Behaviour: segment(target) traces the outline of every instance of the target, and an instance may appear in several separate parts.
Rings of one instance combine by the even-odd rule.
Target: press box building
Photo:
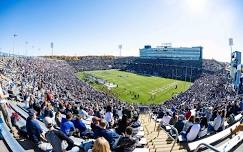
[[[162,46],[154,48],[153,48],[149,45],[145,45],[144,48],[140,49],[140,57],[143,58],[149,58],[164,59],[181,60],[202,60],[202,53],[203,47],[199,46],[200,47],[179,47],[177,48],[169,46]]]

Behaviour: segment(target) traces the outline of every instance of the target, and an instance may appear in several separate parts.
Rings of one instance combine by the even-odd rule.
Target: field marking
[[[161,87],[150,91],[149,94],[155,95],[155,94],[164,92],[165,91],[173,87],[178,84],[178,82],[174,82],[170,84],[165,87]]]
[[[170,99],[174,92],[175,93],[184,92],[184,87],[180,87],[184,81],[175,80],[171,80],[166,78],[158,77],[154,76],[150,77],[132,73],[128,73],[123,71],[109,70],[111,71],[100,71],[92,72],[92,75],[105,80],[119,85],[119,86],[120,87],[111,89],[114,95],[115,95],[120,99],[124,101],[127,101],[131,103],[139,102],[147,104],[150,103],[160,103],[168,99]],[[128,93],[130,91],[140,95],[139,99],[136,100],[132,99],[132,95]],[[177,86],[175,85],[178,85],[178,89],[173,89]],[[156,93],[156,97],[154,96],[151,100],[151,96],[155,95]],[[188,89],[188,87],[185,88]],[[172,95],[170,93],[171,91]],[[172,82],[175,81],[177,82]]]

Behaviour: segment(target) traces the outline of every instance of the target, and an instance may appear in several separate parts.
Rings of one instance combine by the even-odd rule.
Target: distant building
[[[171,45],[161,46],[154,48],[153,48],[149,45],[145,45],[144,48],[140,49],[140,57],[143,58],[148,58],[165,59],[182,60],[202,60],[202,53],[203,47],[199,46],[200,47],[190,47],[192,48],[187,47],[183,47],[175,48],[171,47]]]

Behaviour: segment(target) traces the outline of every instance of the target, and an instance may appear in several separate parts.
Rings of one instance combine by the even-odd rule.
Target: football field
[[[133,73],[116,70],[102,70],[98,71],[93,71],[79,72],[78,75],[79,78],[84,80],[87,74],[100,79],[108,81],[106,84],[101,84],[92,82],[89,82],[91,85],[100,90],[106,92],[115,96],[121,100],[126,101],[130,103],[151,104],[157,104],[161,103],[175,95],[185,91],[190,87],[191,83],[183,81],[164,78],[152,76],[147,76],[135,74]]]

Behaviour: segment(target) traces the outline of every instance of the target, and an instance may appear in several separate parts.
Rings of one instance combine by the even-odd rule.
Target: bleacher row
[[[10,133],[10,130],[4,121],[3,117],[1,116],[0,120],[0,124],[1,134],[10,151],[17,152],[21,152],[28,151],[32,152],[33,151],[40,151],[39,149],[35,149],[33,146],[32,149],[24,149],[20,143],[14,138],[12,133]],[[26,129],[26,120],[28,117],[28,113],[26,109],[24,108],[23,104],[14,102],[9,100],[8,105],[8,111],[9,115],[12,115],[12,113],[17,113],[19,117],[15,125],[17,125],[15,127],[21,132],[27,132]],[[149,152],[149,148],[146,148],[147,145],[147,141],[144,135],[143,127],[141,127],[134,130],[135,133],[136,131],[136,136],[140,139],[135,150],[132,152]],[[85,144],[90,141],[93,141],[93,139],[86,140],[72,136],[70,138],[73,140],[75,145],[86,151],[89,149],[85,149]],[[39,120],[37,120],[44,132],[47,132],[48,130],[43,122]],[[90,125],[90,121],[88,121],[92,119],[90,119],[86,121],[85,122],[88,127]],[[30,145],[32,144],[31,141],[28,141]]]
[[[179,135],[179,138],[178,135],[174,134],[171,135],[171,130],[174,129],[172,125],[166,124],[162,124],[165,126],[160,126],[160,122],[163,120],[161,119],[157,119],[157,116],[151,114],[150,117],[155,121],[155,125],[159,125],[160,127],[159,128],[167,132],[171,138],[174,138],[179,144],[182,149],[186,149],[188,151],[195,151],[195,152],[204,150],[208,148],[212,151],[221,152],[227,152],[232,151],[233,148],[243,143],[243,131],[238,134],[234,136],[232,135],[231,130],[235,128],[240,124],[240,120],[242,119],[242,114],[238,114],[235,118],[235,122],[234,124],[230,126],[227,122],[227,121],[224,122],[225,128],[227,128],[222,131],[212,134],[208,135],[202,138],[196,139],[195,141],[189,142],[183,142]],[[204,147],[207,146],[207,148]],[[159,137],[159,132],[158,135]]]
[[[190,151],[201,151],[200,147],[206,149],[200,146],[206,145],[210,145],[210,147],[214,147],[215,150],[210,151],[226,152],[230,151],[236,146],[242,143],[243,139],[243,132],[241,132],[233,137],[232,137],[230,129],[235,128],[240,123],[239,121],[243,116],[240,114],[235,117],[236,122],[232,126],[228,126],[227,122],[225,121],[226,129],[222,131],[198,140],[186,143],[177,143],[173,147],[173,140],[167,140],[174,137],[169,135],[170,130],[172,129],[170,125],[165,125],[166,130],[156,129],[160,124],[161,119],[156,119],[156,116],[151,115],[147,116],[142,115],[140,119],[141,119],[143,126],[137,131],[137,135],[141,137],[139,148],[134,149],[134,152],[144,152],[153,151],[158,152],[173,151],[177,152]],[[3,118],[1,115],[0,122],[1,130],[1,134],[5,142],[10,150],[15,152],[22,152],[26,151],[17,141],[10,132],[8,127],[5,123]],[[10,113],[16,112],[22,117],[17,121],[16,125],[19,130],[25,131],[25,126],[28,115],[27,111],[20,105],[10,101],[8,106],[10,107],[8,111]],[[82,147],[84,143],[84,140],[75,137],[71,137],[75,143],[75,145]],[[47,129],[42,121],[38,120],[41,127],[42,127],[43,131],[47,131]]]

